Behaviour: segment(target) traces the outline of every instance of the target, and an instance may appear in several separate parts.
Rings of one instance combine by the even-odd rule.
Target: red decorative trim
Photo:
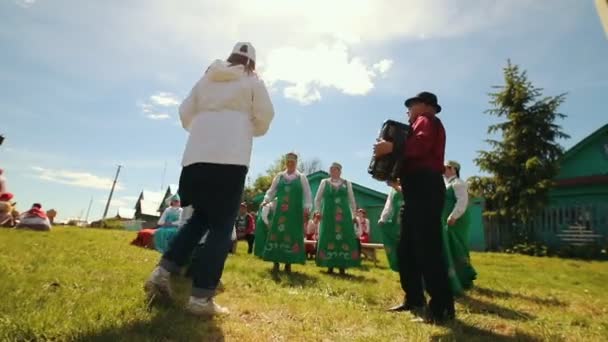
[[[593,185],[608,184],[608,175],[596,175],[592,176],[577,177],[564,179],[559,179],[555,181],[558,188],[559,187],[566,187],[584,185]]]

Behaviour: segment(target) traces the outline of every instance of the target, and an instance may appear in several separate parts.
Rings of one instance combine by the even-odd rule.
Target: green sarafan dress
[[[390,214],[387,220],[380,225],[384,247],[389,264],[390,269],[396,272],[400,271],[399,270],[397,249],[399,244],[401,229],[401,208],[404,202],[402,193],[392,188],[389,195],[390,197]]]
[[[347,268],[361,266],[361,261],[359,247],[356,234],[354,228],[353,216],[349,205],[348,186],[347,182],[343,181],[341,185],[336,188],[327,180],[323,194],[321,208],[321,218],[319,238],[317,248],[316,263],[318,266],[331,268]]]
[[[258,211],[256,223],[255,237],[254,242],[254,255],[260,258],[263,258],[266,243],[269,229],[268,225],[264,222],[263,217],[266,212],[268,213],[268,219],[271,223],[273,211],[270,203],[265,207],[260,207]]]
[[[276,188],[277,192],[276,196],[277,200],[275,208],[263,253],[263,260],[277,263],[296,264],[305,264],[306,259],[304,241],[304,191],[302,182],[300,176],[288,182],[282,175]]]
[[[476,278],[477,274],[470,261],[469,250],[469,239],[470,221],[469,210],[467,209],[464,214],[457,219],[455,224],[451,226],[447,225],[447,219],[454,208],[457,200],[453,186],[455,178],[447,184],[445,201],[442,218],[443,226],[443,236],[444,252],[446,259],[450,284],[453,294],[457,296],[462,295],[465,290],[469,289],[473,286],[473,282]]]

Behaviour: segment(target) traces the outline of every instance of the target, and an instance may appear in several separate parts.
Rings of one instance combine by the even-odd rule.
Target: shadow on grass
[[[340,274],[336,272],[334,273],[330,273],[326,270],[319,272],[322,274],[338,279],[342,279],[356,282],[365,283],[378,283],[378,280],[374,278],[368,278],[364,276],[360,275],[355,275],[348,273],[344,274]]]
[[[567,303],[559,300],[555,298],[542,298],[504,291],[496,290],[487,288],[479,287],[475,287],[471,290],[485,297],[494,298],[509,299],[516,298],[527,301],[532,302],[536,304],[550,306],[557,306],[564,307],[568,305]]]
[[[518,341],[540,341],[543,339],[518,331],[515,332],[514,336],[507,336],[469,325],[461,321],[457,320],[445,326],[451,331],[446,334],[436,335],[431,337],[430,341],[491,341],[495,342]]]
[[[376,265],[370,264],[372,265],[365,264],[363,264],[356,269],[359,269],[365,271],[382,270],[387,270],[388,268],[387,266],[381,265],[380,264]]]
[[[467,307],[471,312],[479,314],[488,314],[492,315],[497,316],[504,319],[522,321],[526,321],[535,319],[535,317],[529,314],[521,312],[507,308],[491,303],[486,302],[478,299],[467,296],[464,296],[457,299],[457,301]]]
[[[273,281],[278,284],[285,284],[289,286],[300,287],[310,287],[314,286],[318,283],[319,279],[316,277],[303,273],[296,272],[292,271],[291,273],[281,272],[274,272],[271,270],[269,270],[264,273],[268,274]]]
[[[130,322],[121,326],[117,326],[109,327],[100,331],[86,332],[77,336],[72,340],[77,342],[94,341],[225,341],[223,332],[217,324],[216,319],[198,317],[185,312],[183,308],[173,307],[168,308],[158,308],[154,309],[155,313],[150,320]]]

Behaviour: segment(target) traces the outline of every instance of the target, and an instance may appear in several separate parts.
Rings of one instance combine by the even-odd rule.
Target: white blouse
[[[379,223],[384,223],[388,222],[393,214],[393,204],[394,196],[395,196],[397,192],[395,189],[391,189],[391,191],[388,196],[379,220]]]
[[[292,181],[298,177],[300,177],[303,193],[304,198],[303,204],[305,209],[312,210],[312,198],[310,186],[307,177],[303,174],[296,170],[296,171],[290,174],[284,171],[275,176],[272,183],[270,187],[267,191],[263,201],[267,202],[271,202],[275,198],[279,181],[280,181],[281,177],[285,178],[288,182]]]
[[[468,206],[468,187],[467,183],[460,179],[454,176],[446,180],[446,187],[451,184],[454,190],[456,198],[456,203],[452,211],[448,217],[448,220],[452,218],[457,219],[461,217],[465,212]]]

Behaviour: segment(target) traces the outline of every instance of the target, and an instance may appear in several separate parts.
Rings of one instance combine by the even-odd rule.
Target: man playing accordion
[[[400,177],[403,191],[404,203],[401,231],[401,237],[398,248],[399,270],[401,284],[406,296],[403,303],[390,309],[390,311],[411,311],[418,319],[433,323],[441,323],[454,318],[455,314],[453,295],[450,290],[442,243],[442,223],[441,218],[445,194],[445,188],[443,177],[446,134],[442,122],[435,116],[442,110],[435,95],[428,92],[423,92],[405,101],[411,127],[411,132],[406,140],[403,154],[404,162]],[[396,148],[391,141],[379,140],[374,147],[374,154],[376,158],[389,154]],[[430,297],[428,309],[424,293],[425,287]]]

